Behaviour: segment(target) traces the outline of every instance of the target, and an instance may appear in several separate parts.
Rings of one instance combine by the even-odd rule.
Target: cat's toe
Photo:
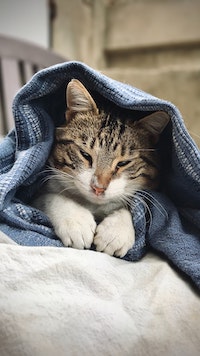
[[[117,257],[123,258],[127,253],[130,248],[132,248],[133,244],[134,244],[134,240],[132,239],[131,241],[127,242],[127,241],[123,243],[121,239],[120,240],[116,239],[115,239],[109,244],[108,244],[104,250],[104,252],[112,256],[113,255]]]
[[[82,231],[82,237],[84,245],[85,250],[86,249],[89,249],[91,246],[93,242],[94,238],[94,236],[96,228],[96,223],[92,224],[88,226],[85,226],[84,231],[83,233]]]
[[[128,212],[123,213],[127,219],[123,221],[119,218],[123,215],[117,212],[104,219],[97,227],[94,242],[97,251],[105,252],[110,255],[114,255],[121,258],[125,256],[129,249],[131,249],[134,244],[135,238],[135,233],[131,218]]]
[[[79,249],[88,249],[91,247],[94,237],[94,235],[96,227],[96,223],[92,217],[89,221],[75,221],[71,219],[66,219],[66,221],[58,227],[55,231],[58,237],[62,240],[63,244],[67,247],[71,247]]]
[[[134,244],[134,240],[130,241],[130,242],[131,243],[123,245],[122,247],[114,252],[114,256],[122,258],[126,255],[128,251],[132,248]]]
[[[103,235],[100,234],[98,230],[98,227],[96,233],[94,237],[93,243],[95,246],[95,250],[99,252],[101,252],[105,250],[108,243],[108,241],[104,239]]]

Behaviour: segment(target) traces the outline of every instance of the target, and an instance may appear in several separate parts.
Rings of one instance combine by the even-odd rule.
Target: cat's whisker
[[[154,151],[158,151],[158,149],[156,148],[143,148],[139,149],[141,148],[137,148],[134,150],[138,152],[142,152],[145,151],[143,152],[147,151],[150,152]]]
[[[41,181],[44,183],[45,183],[49,181],[57,181],[61,183],[61,184],[63,183],[65,185],[70,183],[70,179],[69,182],[65,177],[65,179],[61,177],[60,177],[57,175],[51,175],[47,177],[46,177]]]
[[[69,182],[73,180],[74,179],[73,175],[71,175],[67,173],[62,171],[55,168],[51,169],[50,172],[52,172],[49,176],[50,180],[51,178],[53,179],[57,179],[61,181],[63,180],[63,182],[69,181]],[[53,173],[55,174],[52,174]]]
[[[64,188],[59,191],[58,194],[61,194],[65,192],[71,190],[69,191],[75,190],[74,184],[73,181],[74,177],[73,176],[54,167],[50,167],[48,168],[41,173],[44,173],[48,175],[42,179],[42,182],[43,184],[49,182],[47,181],[57,182],[61,184]]]
[[[72,191],[74,187],[73,188],[69,186],[66,187],[57,193],[60,195],[61,195],[65,192],[70,191]]]
[[[144,198],[155,206],[160,213],[160,214],[164,216],[168,219],[168,214],[166,210],[159,201],[148,192],[147,191],[139,190],[138,189],[137,194],[138,198],[139,196],[143,198]]]
[[[145,195],[146,199],[150,201],[159,211],[160,213],[168,219],[168,214],[166,210],[160,202],[153,196],[149,192],[145,191]],[[148,199],[147,197],[148,195]]]
[[[141,198],[136,197],[138,198],[137,201],[134,199],[131,201],[130,207],[133,212],[134,210],[137,206],[138,205],[138,201],[143,205],[145,209],[145,214],[148,208],[147,205],[143,199]]]
[[[135,193],[131,193],[133,192],[129,193],[123,193],[119,198],[119,199],[123,204],[123,205],[131,207],[133,203],[134,199],[134,197]]]
[[[120,202],[125,206],[130,206],[131,203],[130,202],[127,198],[122,196],[123,197],[119,197]]]
[[[147,211],[149,218],[150,219],[146,221],[146,224],[149,224],[150,228],[151,227],[153,219],[152,213],[147,203],[147,201],[146,203],[142,196],[138,196],[137,194],[137,198],[144,207],[146,213]]]

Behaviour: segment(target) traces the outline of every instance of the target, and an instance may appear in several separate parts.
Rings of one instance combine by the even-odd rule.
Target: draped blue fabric
[[[61,63],[38,72],[17,94],[13,103],[13,114],[15,122],[15,128],[4,139],[0,145],[0,230],[4,232],[19,244],[33,246],[54,246],[63,247],[62,243],[55,235],[49,220],[42,212],[31,207],[30,202],[32,196],[37,190],[53,142],[54,128],[63,122],[66,108],[65,97],[65,92],[68,82],[73,78],[79,79],[93,95],[100,98],[102,106],[107,105],[118,107],[122,110],[132,112],[133,120],[149,112],[160,110],[166,111],[170,115],[171,122],[165,135],[162,150],[168,152],[168,161],[164,178],[163,189],[159,192],[144,193],[146,204],[142,203],[141,194],[136,195],[132,205],[132,211],[136,234],[136,243],[128,252],[124,259],[131,261],[139,260],[149,248],[159,251],[181,271],[185,274],[200,288],[200,153],[198,148],[187,131],[179,110],[171,103],[160,99],[129,85],[114,80],[80,62],[73,62]]]

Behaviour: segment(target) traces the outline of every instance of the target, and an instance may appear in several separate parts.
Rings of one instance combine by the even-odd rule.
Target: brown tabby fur
[[[147,189],[156,189],[159,183],[160,162],[156,145],[162,132],[170,119],[165,112],[156,112],[137,121],[129,119],[122,119],[98,109],[96,104],[86,88],[78,80],[74,79],[68,84],[66,96],[68,109],[66,115],[66,125],[56,128],[54,145],[49,160],[51,171],[41,195],[35,200],[34,205],[45,212],[52,222],[56,233],[66,246],[71,246],[77,248],[89,248],[93,242],[97,250],[123,257],[133,245],[135,236],[131,213],[127,209],[136,191]]]
[[[75,112],[71,109],[66,113],[67,121],[65,126],[57,128],[55,138],[55,143],[50,159],[51,165],[60,170],[67,173],[74,174],[83,167],[86,169],[91,167],[92,163],[96,165],[95,173],[99,183],[103,188],[107,188],[111,180],[116,179],[125,171],[128,179],[135,180],[133,184],[137,184],[140,189],[153,189],[157,188],[159,181],[160,162],[159,155],[155,147],[161,132],[168,121],[168,115],[163,112],[157,112],[139,121],[127,120],[122,120],[118,117],[112,117],[103,111],[99,112],[93,101],[89,111],[82,109]],[[84,152],[89,155],[88,160],[84,156]],[[72,81],[80,86],[80,82],[74,80]],[[120,162],[127,162],[127,164],[120,166]],[[155,120],[160,120],[160,128],[158,122]]]

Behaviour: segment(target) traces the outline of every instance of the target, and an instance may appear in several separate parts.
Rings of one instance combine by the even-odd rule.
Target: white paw
[[[96,250],[104,252],[110,255],[114,255],[120,257],[125,256],[128,251],[133,245],[135,241],[135,234],[131,215],[129,211],[125,209],[121,209],[116,211],[110,215],[105,218],[97,227],[95,236],[94,241],[95,246],[96,244]]]
[[[96,229],[96,223],[92,214],[87,210],[83,208],[76,209],[76,214],[70,214],[65,216],[59,223],[54,226],[55,232],[62,241],[65,246],[67,246],[79,249],[90,248],[94,238],[94,234]]]

